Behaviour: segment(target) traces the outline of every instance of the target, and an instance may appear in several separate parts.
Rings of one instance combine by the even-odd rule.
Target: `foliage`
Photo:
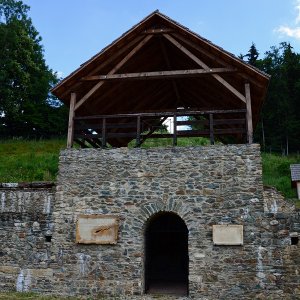
[[[67,117],[67,110],[62,106],[56,107],[49,104],[53,100],[49,95],[49,90],[58,80],[56,75],[46,64],[43,55],[43,48],[41,45],[41,38],[33,25],[31,20],[27,15],[30,8],[21,1],[13,0],[0,0],[0,136],[7,137],[47,137],[55,135],[60,135],[66,131]]]
[[[258,52],[253,43],[248,53],[243,57],[248,57],[248,62],[269,74],[271,78],[267,96],[263,108],[260,120],[255,133],[255,139],[260,142],[264,150],[269,150],[286,153],[299,151],[300,147],[300,58],[300,54],[295,53],[292,47],[289,43],[281,43],[279,47],[273,46],[265,54],[264,58],[258,60]]]

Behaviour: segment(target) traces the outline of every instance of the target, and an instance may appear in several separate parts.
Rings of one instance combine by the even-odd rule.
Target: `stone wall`
[[[37,289],[39,291],[51,291],[53,286],[49,284],[53,272],[49,265],[51,260],[50,249],[53,226],[52,214],[54,202],[55,189],[53,183],[39,182],[34,183],[4,183],[0,184],[0,237],[1,244],[0,251],[0,290],[4,291],[7,290],[28,291]]]
[[[92,294],[111,295],[132,299],[144,293],[144,237],[147,220],[157,212],[166,211],[174,212],[183,219],[189,231],[189,299],[296,299],[300,297],[299,284],[299,245],[291,245],[291,237],[298,237],[300,218],[296,212],[264,210],[264,196],[268,203],[274,203],[275,193],[263,193],[260,151],[258,145],[231,145],[206,147],[174,148],[131,149],[124,148],[102,150],[94,149],[69,149],[61,152],[58,178],[55,197],[55,205],[46,211],[46,198],[33,197],[29,207],[36,207],[37,214],[27,215],[27,208],[19,221],[17,212],[12,210],[6,212],[13,221],[1,223],[1,238],[6,246],[1,258],[0,279],[3,289],[15,289],[73,295],[87,295]],[[100,214],[117,216],[119,220],[118,240],[116,245],[75,244],[76,218],[82,214]],[[212,240],[212,226],[216,224],[239,224],[244,226],[244,246],[214,246]],[[55,228],[51,242],[45,241],[45,232],[52,229],[52,221]],[[17,222],[26,223],[25,230],[19,232]],[[39,222],[39,231],[33,231],[36,226]],[[6,203],[4,207],[16,207]],[[21,202],[15,197],[12,202]],[[44,217],[37,220],[37,215]],[[47,193],[53,194],[50,188]]]

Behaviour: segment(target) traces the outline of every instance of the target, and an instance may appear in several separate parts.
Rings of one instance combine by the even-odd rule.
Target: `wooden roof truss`
[[[233,135],[238,142],[253,142],[253,122],[257,123],[263,99],[266,93],[269,77],[235,58],[222,49],[201,38],[159,13],[155,12],[98,55],[94,57],[53,89],[53,93],[70,106],[68,133],[68,147],[72,147],[74,140],[82,147],[106,147],[108,142],[115,147],[126,146],[131,140],[136,139],[136,146],[140,146],[147,138],[172,138],[175,146],[178,137],[199,136],[208,136],[213,144],[216,136]],[[158,132],[166,118],[173,118],[174,130],[172,134]],[[190,126],[196,124],[201,130],[180,130],[180,126]],[[193,119],[181,119],[191,115]]]

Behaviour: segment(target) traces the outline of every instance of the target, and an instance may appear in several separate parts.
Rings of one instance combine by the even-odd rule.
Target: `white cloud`
[[[300,24],[300,0],[296,0],[295,5],[295,10],[297,11],[297,15],[294,21],[295,26],[292,26],[282,25],[275,29],[274,31],[280,34],[282,37],[285,36],[291,37],[300,40],[300,27],[296,25]]]
[[[296,18],[295,23],[298,24],[300,23],[300,0],[297,0],[296,3],[295,9],[296,9],[298,14]]]
[[[290,28],[292,27],[285,26],[281,26],[275,30],[277,32],[284,36],[292,37],[293,38],[300,39],[300,27]]]

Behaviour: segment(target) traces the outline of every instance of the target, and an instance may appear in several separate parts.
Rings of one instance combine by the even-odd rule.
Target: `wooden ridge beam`
[[[99,80],[103,81],[110,80],[133,80],[154,79],[158,79],[162,78],[163,79],[174,78],[195,77],[220,73],[230,73],[238,71],[232,68],[213,68],[211,69],[197,69],[181,70],[161,71],[147,72],[131,73],[104,75],[87,76],[82,78],[83,81],[94,81]]]
[[[174,30],[170,28],[156,28],[154,29],[148,29],[142,32],[142,34],[157,34],[170,33],[174,32]]]
[[[153,36],[154,35],[148,35],[136,46],[109,72],[108,73],[107,75],[111,75],[118,71],[122,66],[140,50]],[[100,81],[87,93],[79,100],[75,107],[75,111],[84,103],[103,85],[105,81]]]
[[[164,37],[168,40],[175,46],[189,57],[200,66],[207,71],[211,69],[201,60],[192,53],[180,43],[168,34],[163,34]],[[220,76],[221,75],[216,74],[212,74],[213,77],[230,91],[237,97],[245,103],[246,103],[246,99],[244,95],[242,94],[235,88]]]

